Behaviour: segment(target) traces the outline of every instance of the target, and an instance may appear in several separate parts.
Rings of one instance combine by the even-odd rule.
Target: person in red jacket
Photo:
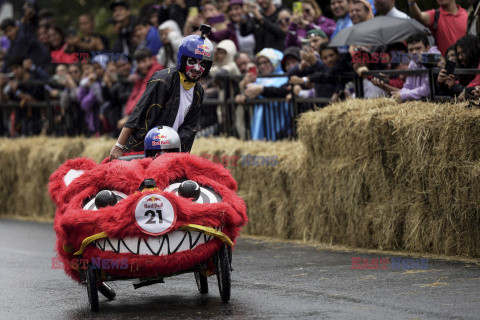
[[[124,116],[120,121],[119,119],[118,127],[123,127],[130,115],[133,111],[139,100],[146,88],[148,82],[156,71],[164,70],[164,67],[156,61],[155,57],[152,55],[150,50],[146,48],[142,48],[135,51],[133,58],[137,63],[137,71],[136,76],[138,77],[135,82],[134,86],[125,107]]]

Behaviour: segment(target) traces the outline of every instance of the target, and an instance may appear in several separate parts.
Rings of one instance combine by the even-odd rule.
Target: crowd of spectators
[[[437,94],[462,100],[480,98],[480,75],[456,75],[447,69],[448,61],[454,61],[456,68],[480,68],[480,0],[472,0],[468,11],[456,4],[456,0],[437,0],[438,8],[422,12],[414,0],[408,0],[408,15],[395,7],[395,0],[330,0],[328,5],[332,15],[327,18],[317,0],[299,0],[290,9],[277,0],[164,0],[133,9],[134,2],[116,0],[109,4],[115,37],[113,41],[96,30],[93,12],[79,13],[78,20],[64,30],[56,24],[55,13],[45,8],[39,8],[36,0],[23,0],[20,19],[7,18],[1,21],[0,56],[0,135],[15,137],[41,134],[98,136],[106,134],[116,137],[140,98],[148,81],[156,71],[177,66],[177,47],[185,36],[198,33],[202,23],[213,27],[209,37],[215,44],[215,60],[208,79],[202,80],[207,98],[222,100],[234,98],[235,108],[229,115],[219,106],[203,106],[201,127],[214,134],[218,125],[226,121],[233,122],[236,136],[244,138],[276,140],[290,135],[291,114],[287,102],[295,97],[323,99],[321,103],[300,105],[300,112],[344,99],[355,98],[353,83],[355,73],[360,76],[365,98],[390,97],[400,102],[430,98],[430,83],[427,75],[367,76],[369,70],[419,70],[428,67],[420,58],[422,54],[441,55],[441,59],[433,61],[441,70],[434,82]],[[343,30],[379,16],[416,20],[430,30],[431,36],[421,33],[388,45],[368,46],[348,45],[333,47],[329,43]],[[284,98],[279,102],[267,104],[257,103],[250,109],[249,99]],[[357,61],[354,57],[371,57],[374,53],[384,53],[381,60],[373,63],[370,58]],[[35,106],[48,99],[52,104],[52,111]],[[393,58],[404,52],[411,60]],[[225,82],[225,76],[232,77],[238,81]],[[268,115],[275,115],[278,119],[270,120]],[[278,77],[263,77],[274,74]]]

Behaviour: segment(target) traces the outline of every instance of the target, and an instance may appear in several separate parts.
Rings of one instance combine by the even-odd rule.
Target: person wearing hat
[[[119,53],[123,53],[131,57],[135,49],[135,45],[131,39],[134,34],[133,27],[134,29],[134,22],[136,21],[136,17],[132,15],[127,2],[122,0],[115,0],[110,6],[112,13],[112,17],[114,21],[114,27],[115,31],[118,35],[118,39],[115,43],[112,49],[112,52]]]
[[[327,35],[321,30],[316,29],[312,29],[307,32],[306,39],[308,39],[310,43],[310,48],[316,53],[318,53],[321,44],[329,41]]]
[[[255,47],[255,39],[253,34],[248,35],[244,37],[240,33],[240,24],[242,19],[243,11],[243,0],[230,0],[228,5],[227,14],[230,21],[227,26],[224,30],[213,30],[210,35],[210,39],[216,42],[220,42],[227,39],[231,40],[235,43],[237,50],[241,50],[252,54]]]

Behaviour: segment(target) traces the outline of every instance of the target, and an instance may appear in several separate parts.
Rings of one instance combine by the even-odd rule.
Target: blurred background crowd
[[[301,103],[297,111],[301,112],[345,99],[355,98],[354,75],[361,78],[365,98],[390,97],[399,101],[431,98],[430,84],[426,74],[413,75],[377,76],[366,75],[371,70],[416,70],[429,68],[424,62],[432,63],[441,70],[434,80],[435,92],[461,100],[480,98],[480,76],[475,74],[455,75],[455,68],[479,69],[480,0],[463,1],[447,0],[428,1],[362,0],[301,0],[297,2],[276,0],[169,0],[148,2],[116,0],[89,5],[90,1],[38,1],[34,0],[12,1],[0,0],[0,26],[3,34],[0,38],[0,135],[12,137],[42,134],[99,136],[106,135],[116,137],[140,98],[153,72],[177,66],[176,51],[184,36],[199,33],[200,24],[209,24],[212,28],[209,38],[215,45],[215,60],[208,78],[202,80],[207,99],[220,102],[203,106],[201,135],[219,134],[219,126],[227,120],[234,124],[234,135],[243,138],[276,140],[291,135],[289,123],[293,122],[290,102],[296,98],[324,98],[316,103]],[[378,17],[409,22],[416,21],[430,32],[413,32],[403,39],[394,41],[384,40],[365,45],[361,40],[388,30],[389,24]],[[370,21],[374,28],[358,36],[355,43],[351,30],[362,31],[361,26]],[[226,112],[220,104],[228,99],[235,103],[231,112]],[[267,124],[269,111],[275,113],[273,129]],[[277,99],[274,103],[262,104],[258,99]],[[65,6],[71,6],[67,15]]]

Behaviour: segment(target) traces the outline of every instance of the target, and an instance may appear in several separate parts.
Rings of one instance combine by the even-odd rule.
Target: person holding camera
[[[456,80],[452,70],[448,70],[446,67],[440,71],[437,82],[441,91],[444,95],[457,96],[460,101],[464,100],[466,98],[471,98],[474,96],[473,91],[475,87],[480,85],[480,75],[458,75],[458,80]],[[461,38],[455,43],[454,47],[456,58],[456,67],[463,68],[480,68],[480,42],[477,36],[468,35]]]
[[[412,76],[407,77],[406,81],[402,89],[397,91],[391,91],[389,95],[399,103],[407,100],[418,100],[425,97],[430,97],[430,91],[428,75],[426,72],[425,74]],[[412,54],[412,59],[409,64],[408,69],[413,70],[426,69],[422,64],[424,58],[429,56],[425,55],[425,53],[432,54],[440,54],[440,52],[436,46],[430,46],[428,39],[426,34],[417,34],[409,37],[406,41],[409,54]]]
[[[255,46],[254,53],[256,54],[264,48],[272,48],[280,51],[284,51],[284,42],[286,35],[277,23],[279,11],[280,11],[274,4],[272,0],[256,0],[256,4],[252,1],[246,1],[244,5],[244,10],[251,18],[248,19],[242,18],[242,22],[240,25],[240,36],[245,37],[248,35],[253,34],[255,39]]]

